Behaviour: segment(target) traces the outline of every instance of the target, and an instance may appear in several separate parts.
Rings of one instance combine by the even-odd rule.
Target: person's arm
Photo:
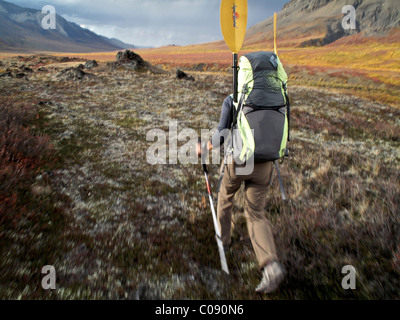
[[[222,105],[220,121],[219,122],[218,128],[218,132],[214,134],[212,138],[210,140],[210,145],[215,148],[220,147],[224,142],[225,137],[224,136],[223,132],[224,134],[226,132],[225,128],[229,130],[232,122],[232,114],[233,100],[232,96],[228,96],[224,101]]]
[[[220,133],[227,129],[231,129],[230,128],[232,121],[232,114],[233,100],[232,96],[228,96],[224,101],[222,105],[221,114],[219,123],[218,128],[218,132],[208,141],[207,145],[207,149],[210,150],[214,147],[215,148],[221,146],[224,142],[224,135]],[[196,147],[196,152],[200,158],[202,152],[201,147],[201,143],[199,142]]]

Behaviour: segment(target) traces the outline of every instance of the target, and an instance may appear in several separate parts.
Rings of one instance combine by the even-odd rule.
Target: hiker
[[[248,232],[259,266],[262,271],[262,280],[256,288],[256,292],[261,293],[269,293],[277,289],[284,276],[284,272],[283,268],[279,263],[273,236],[270,224],[265,215],[265,210],[267,198],[267,193],[271,178],[273,169],[273,161],[255,161],[252,173],[245,175],[239,175],[236,169],[245,166],[245,164],[237,164],[233,153],[228,151],[227,156],[227,161],[224,161],[221,166],[222,180],[218,194],[217,217],[221,233],[221,239],[225,248],[229,248],[231,241],[231,220],[232,216],[234,195],[239,190],[242,183],[245,183],[244,194],[245,204],[244,209]],[[213,148],[220,147],[224,142],[226,135],[222,133],[230,129],[235,118],[234,109],[233,95],[226,97],[222,105],[220,121],[219,120],[218,131],[209,141],[206,148],[200,144],[196,147],[198,155],[201,156],[202,150],[207,149],[207,152]],[[271,56],[278,58],[271,53],[258,55],[258,52],[251,55],[249,53],[249,60],[252,61],[259,59],[263,59],[268,61],[266,57],[272,61]],[[274,108],[270,116],[273,118],[278,116],[282,117],[287,125],[286,114],[282,112],[282,107]],[[249,98],[256,102],[260,95],[254,88],[255,94]],[[280,141],[288,138],[281,132]],[[286,150],[278,150],[280,154],[285,154]],[[260,157],[260,150],[258,150],[258,157]],[[257,72],[255,66],[253,72]],[[257,142],[257,136],[253,138]],[[286,126],[282,131],[287,130]],[[260,115],[255,115],[255,117],[260,117]],[[282,101],[286,101],[285,97]],[[277,67],[273,66],[272,69]]]

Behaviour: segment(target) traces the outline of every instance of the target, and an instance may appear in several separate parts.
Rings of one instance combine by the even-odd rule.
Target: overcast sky
[[[172,44],[183,45],[213,41],[222,39],[219,17],[220,0],[6,0],[10,2],[22,6],[41,10],[44,5],[53,5],[57,13],[65,18],[97,33],[112,38],[116,38],[128,43],[140,46],[159,46]],[[248,0],[248,27],[253,25],[272,16],[274,11],[279,12],[288,0]]]

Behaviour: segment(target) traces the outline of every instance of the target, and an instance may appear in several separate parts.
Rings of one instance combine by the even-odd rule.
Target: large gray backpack
[[[287,90],[287,75],[278,57],[275,53],[262,51],[248,54],[242,56],[239,61],[238,86],[239,90],[238,97],[240,97],[238,105],[235,105],[234,123],[234,127],[239,130],[241,141],[241,148],[236,153],[241,162],[247,161],[253,156],[255,162],[273,161],[281,158],[288,154],[287,145],[289,138],[290,114],[290,105]]]

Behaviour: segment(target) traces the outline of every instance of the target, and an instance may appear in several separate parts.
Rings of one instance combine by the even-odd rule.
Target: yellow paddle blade
[[[274,52],[277,56],[277,40],[276,42],[277,34],[276,35],[277,28],[277,15],[275,11],[274,16]]]
[[[221,0],[220,16],[221,28],[222,33],[225,41],[228,46],[233,53],[238,53],[242,47],[246,32],[247,26],[247,0]]]

